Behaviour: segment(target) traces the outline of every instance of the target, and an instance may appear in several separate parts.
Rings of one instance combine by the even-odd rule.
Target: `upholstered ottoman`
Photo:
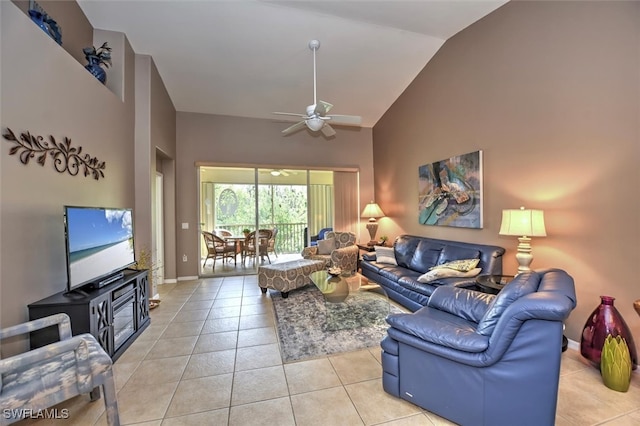
[[[311,282],[309,276],[313,272],[323,270],[325,262],[321,260],[303,259],[269,265],[260,266],[258,270],[258,283],[263,293],[267,293],[267,289],[272,289],[280,291],[283,298],[287,298],[289,291],[305,286]]]

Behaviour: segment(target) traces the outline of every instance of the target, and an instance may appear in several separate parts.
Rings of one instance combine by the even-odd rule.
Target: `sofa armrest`
[[[489,337],[476,333],[474,324],[461,318],[439,310],[428,307],[424,307],[411,314],[395,314],[387,317],[387,321],[391,327],[413,336],[425,342],[465,352],[474,353],[485,351],[489,344]]]
[[[468,289],[448,286],[441,286],[434,291],[429,300],[427,306],[446,312],[477,324],[482,319],[495,295],[491,295]]]
[[[71,338],[72,334],[70,320],[68,314],[60,313],[30,321],[3,329],[0,330],[0,339],[3,339],[29,333],[38,330],[55,325],[57,325],[60,338],[60,340],[65,340]]]
[[[302,252],[301,254],[303,258],[308,258],[312,256],[317,254],[318,250],[318,247],[316,246],[311,246],[309,247],[305,247]]]
[[[365,253],[362,255],[362,259],[368,261],[375,261],[376,259],[376,254],[373,252],[369,253]]]

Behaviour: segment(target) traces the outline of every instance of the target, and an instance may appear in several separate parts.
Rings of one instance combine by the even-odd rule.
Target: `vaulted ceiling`
[[[313,103],[313,64],[308,42],[316,38],[322,43],[317,53],[317,98],[335,104],[332,113],[363,116],[363,127],[372,127],[419,73],[447,39],[504,4],[506,0],[328,1],[258,1],[254,0],[202,1],[133,1],[79,0],[79,4],[94,28],[122,32],[126,34],[136,53],[152,56],[176,109],[180,111],[282,120],[287,119],[272,115],[273,111],[304,113],[305,107]]]

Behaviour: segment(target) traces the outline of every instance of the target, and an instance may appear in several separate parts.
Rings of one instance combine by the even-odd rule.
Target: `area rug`
[[[275,313],[276,325],[283,361],[289,362],[378,346],[386,334],[388,326],[384,319],[388,313],[401,313],[400,309],[376,295],[366,295],[355,304],[348,300],[344,303],[334,304],[325,303],[321,292],[313,285],[309,285],[290,292],[288,298],[282,298],[279,291],[270,290]]]

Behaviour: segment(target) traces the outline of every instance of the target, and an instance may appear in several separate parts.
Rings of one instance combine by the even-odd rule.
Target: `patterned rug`
[[[274,308],[277,329],[283,361],[288,362],[378,346],[385,334],[388,326],[384,319],[390,313],[401,313],[401,310],[376,294],[364,292],[357,300],[349,299],[345,302],[335,304],[325,303],[321,292],[313,285],[308,285],[302,288],[289,292],[289,298],[283,299],[278,291],[270,290]]]

